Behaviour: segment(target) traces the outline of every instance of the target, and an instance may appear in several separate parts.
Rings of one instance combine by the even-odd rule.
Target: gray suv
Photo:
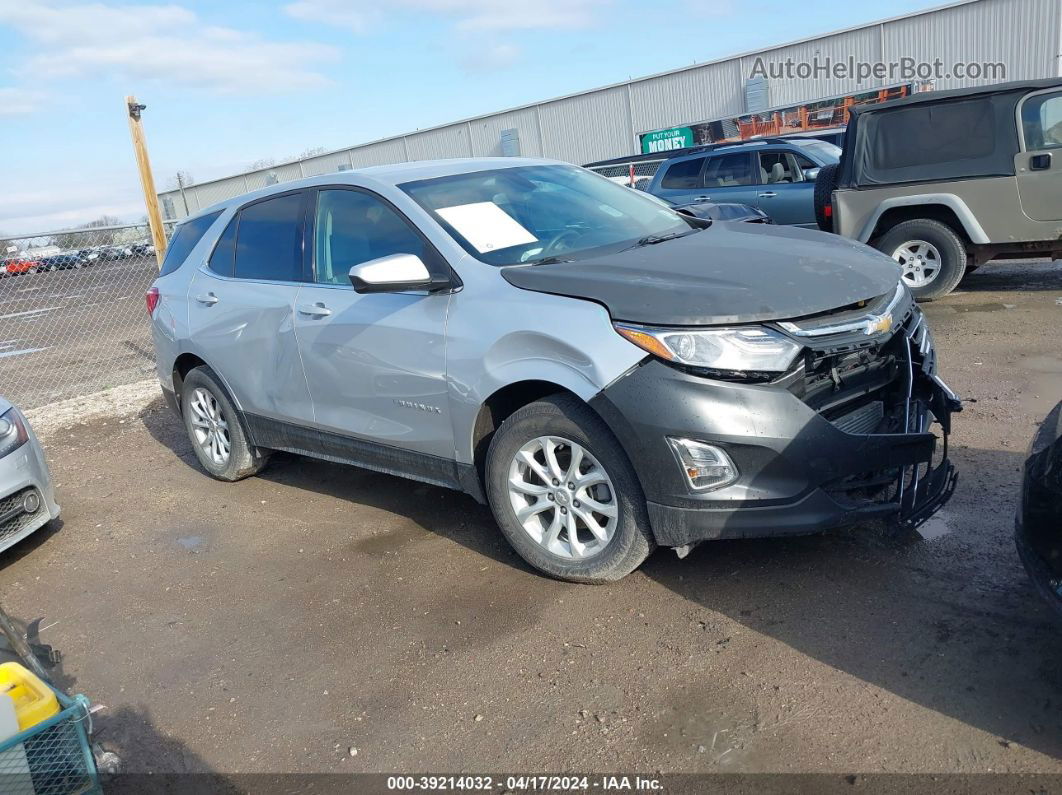
[[[269,188],[213,207],[179,225],[148,298],[162,390],[181,415],[199,461],[213,477],[232,481],[256,473],[276,449],[352,464],[466,492],[491,507],[503,533],[523,559],[549,575],[580,582],[612,581],[635,569],[657,544],[684,551],[706,539],[810,533],[875,517],[916,526],[948,499],[956,481],[944,444],[958,402],[937,377],[932,335],[891,260],[865,246],[818,232],[691,218],[586,170],[553,161],[508,158],[411,163],[322,176]]]

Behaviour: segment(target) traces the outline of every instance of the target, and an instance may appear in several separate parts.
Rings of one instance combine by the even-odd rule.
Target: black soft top
[[[918,94],[877,104],[851,107],[837,184],[842,187],[859,187],[992,176],[1014,176],[1015,158],[1020,149],[1016,118],[1017,106],[1022,97],[1033,91],[1062,87],[1062,78],[1056,77]]]

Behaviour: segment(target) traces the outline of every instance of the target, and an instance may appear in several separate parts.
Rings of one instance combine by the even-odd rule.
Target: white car
[[[60,508],[55,499],[54,489],[42,449],[28,422],[21,412],[5,399],[0,396],[0,551],[6,550],[50,521],[59,517]]]

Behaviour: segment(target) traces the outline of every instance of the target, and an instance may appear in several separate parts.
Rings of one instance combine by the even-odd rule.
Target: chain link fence
[[[19,237],[0,237],[0,394],[26,409],[153,377],[154,357],[144,295],[159,271],[148,225],[137,225],[97,227]]]
[[[609,164],[589,167],[589,169],[623,185],[641,190],[645,190],[659,167],[666,160],[662,158],[657,160],[642,160]]]

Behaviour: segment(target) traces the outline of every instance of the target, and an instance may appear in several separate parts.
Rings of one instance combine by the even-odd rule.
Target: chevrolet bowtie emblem
[[[867,317],[864,333],[869,336],[889,332],[893,326],[893,318],[891,313],[875,316]]]

